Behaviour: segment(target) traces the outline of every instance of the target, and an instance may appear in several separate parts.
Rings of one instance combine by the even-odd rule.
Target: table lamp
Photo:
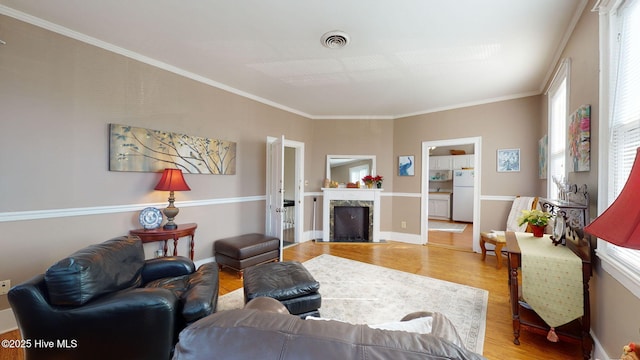
[[[638,250],[640,249],[640,149],[638,147],[635,160],[629,176],[625,185],[619,195],[609,207],[599,216],[592,222],[584,228],[585,231],[606,241],[618,246]]]
[[[167,218],[167,222],[162,228],[166,230],[172,230],[177,229],[177,224],[174,223],[174,219],[179,212],[178,208],[174,206],[175,197],[174,196],[174,191],[189,191],[191,190],[185,181],[181,170],[177,169],[168,169],[167,167],[164,171],[160,180],[154,189],[156,190],[171,191],[168,199],[169,205],[162,211]]]

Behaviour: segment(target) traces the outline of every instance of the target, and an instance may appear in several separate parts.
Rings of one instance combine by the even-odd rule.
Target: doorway
[[[295,216],[296,205],[298,205],[295,199],[296,197],[296,162],[296,148],[285,145],[284,149],[283,172],[283,202],[283,221],[282,225],[283,233],[283,247],[286,247],[296,243],[295,231],[298,226]]]
[[[422,176],[421,199],[421,240],[423,244],[429,244],[429,238],[429,174],[431,159],[430,149],[439,147],[469,145],[473,145],[474,151],[473,161],[474,165],[473,194],[473,219],[472,224],[477,226],[472,226],[472,245],[471,247],[474,252],[480,252],[479,241],[480,233],[478,224],[480,223],[480,198],[481,160],[482,156],[481,137],[463,138],[432,141],[424,141],[422,144]]]
[[[266,210],[265,234],[281,238],[281,250],[286,244],[294,244],[302,241],[304,212],[303,194],[304,184],[304,143],[282,138],[267,137],[266,192]]]

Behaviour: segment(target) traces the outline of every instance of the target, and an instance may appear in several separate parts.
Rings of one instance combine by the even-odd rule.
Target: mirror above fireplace
[[[376,155],[327,155],[326,168],[326,178],[339,183],[344,184],[352,182],[351,178],[358,180],[367,175],[376,175]]]

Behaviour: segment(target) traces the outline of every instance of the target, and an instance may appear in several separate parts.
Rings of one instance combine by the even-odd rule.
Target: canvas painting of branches
[[[124,125],[110,124],[110,156],[109,171],[120,171],[158,172],[166,168],[179,168],[185,173],[234,175],[236,170],[236,143],[224,140],[206,138],[158,130],[147,129]]]

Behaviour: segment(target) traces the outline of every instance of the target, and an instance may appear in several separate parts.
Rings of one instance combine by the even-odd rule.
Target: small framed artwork
[[[520,149],[498,149],[497,152],[497,172],[520,172]]]
[[[413,155],[410,155],[406,156],[399,156],[398,165],[398,175],[401,176],[414,176],[415,172],[414,160],[414,156]]]
[[[570,164],[567,166],[569,171],[580,172],[590,170],[590,105],[581,105],[574,113],[570,115],[567,133],[567,149],[569,153]]]
[[[538,142],[538,155],[539,179],[547,179],[547,163],[548,141],[548,135],[544,135]]]

